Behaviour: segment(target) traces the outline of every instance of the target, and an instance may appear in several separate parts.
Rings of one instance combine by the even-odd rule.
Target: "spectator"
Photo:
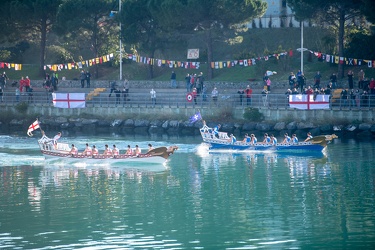
[[[23,92],[23,88],[25,85],[25,80],[23,76],[22,75],[20,82],[19,81],[20,85],[19,88],[20,92]]]
[[[110,82],[110,88],[111,86],[109,97],[111,97],[111,94],[116,90],[117,84],[116,82]]]
[[[331,73],[333,74],[330,76],[330,81],[332,84],[332,89],[336,89],[337,87],[337,77],[335,73]]]
[[[124,83],[124,87],[123,85],[124,89],[124,102],[128,101],[128,97],[129,93],[130,84],[127,78],[126,80],[125,78]]]
[[[240,89],[236,92],[239,94],[240,104],[242,107],[242,103],[244,92],[245,94],[244,90]]]
[[[268,78],[266,81],[267,92],[270,92],[271,90],[271,80]]]
[[[308,87],[305,92],[305,94],[310,95],[314,93],[313,89],[310,87],[312,86],[308,86]]]
[[[194,102],[195,106],[197,103],[197,89],[195,88],[193,88],[192,94],[191,92]]]
[[[356,106],[356,102],[355,101],[356,97],[355,93],[353,89],[351,89],[349,95],[348,99],[349,101],[349,106],[354,107]]]
[[[375,95],[375,82],[374,78],[371,78],[371,80],[369,84],[369,88],[370,92],[371,95]]]
[[[348,95],[347,91],[348,90],[344,89],[342,90],[340,96],[341,94],[341,99],[340,106],[345,106],[347,105]]]
[[[151,89],[150,94],[151,95],[151,99],[153,107],[155,107],[156,103],[156,91],[153,89]]]
[[[293,72],[291,72],[288,78],[290,89],[292,89],[296,87],[296,83],[295,80],[296,82],[296,77]]]
[[[185,78],[186,86],[187,93],[191,92],[191,87],[190,80],[191,78],[189,73],[188,72]]]
[[[31,83],[29,78],[27,75],[25,80],[24,81],[24,85],[27,93],[28,92],[29,92],[31,87]]]
[[[247,106],[251,105],[252,92],[253,92],[251,88],[250,89],[250,85],[247,85],[247,88],[245,90],[246,98],[247,104],[246,102]]]
[[[365,78],[365,74],[363,70],[361,69],[358,74],[358,87],[359,89],[363,89],[363,82]]]
[[[20,96],[20,92],[19,88],[16,87],[15,90],[16,102],[19,102]]]
[[[198,94],[202,92],[203,88],[204,80],[203,72],[199,72],[201,73],[197,76],[196,85]]]
[[[206,84],[203,84],[202,95],[203,101],[205,101],[206,103],[207,99],[207,89]]]
[[[369,96],[367,91],[363,91],[362,95],[361,96],[361,106],[366,107],[368,106],[368,102]]]
[[[216,87],[214,87],[214,89],[212,91],[211,95],[214,103],[217,104],[218,95],[218,91]]]
[[[196,74],[191,74],[190,77],[190,88],[191,90],[195,88],[197,86],[195,84]]]
[[[264,107],[268,106],[267,100],[268,98],[268,91],[265,89],[263,89],[262,92],[262,99],[263,105]]]
[[[354,85],[353,87],[354,84],[353,83],[353,71],[351,70],[349,70],[347,75],[348,79],[348,81],[349,89],[353,89]]]
[[[3,102],[3,92],[4,94],[3,89],[0,85],[0,101]]]
[[[89,71],[86,71],[85,75],[86,73],[86,78],[87,88],[90,88],[91,75]]]
[[[172,71],[170,79],[171,79],[171,88],[177,88],[176,79],[176,73],[173,71]]]
[[[359,90],[357,89],[355,92],[355,101],[358,109],[359,107],[360,109],[360,98],[361,98]]]
[[[2,72],[4,73],[0,75],[0,86],[3,90],[6,86],[6,82],[9,78],[7,76],[5,72]]]
[[[320,88],[320,85],[321,75],[319,70],[314,77],[314,83],[315,81],[314,88]]]
[[[121,91],[119,89],[115,89],[114,92],[116,96],[116,104],[120,104]]]
[[[86,75],[83,69],[80,74],[81,88],[84,88],[86,77]]]
[[[300,94],[299,93],[297,88],[293,88],[292,93],[294,95]]]
[[[297,75],[298,84],[300,88],[301,94],[304,90],[304,87],[306,79],[303,73],[301,73],[298,77]]]

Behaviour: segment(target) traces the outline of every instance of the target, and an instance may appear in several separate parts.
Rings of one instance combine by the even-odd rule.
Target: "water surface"
[[[63,162],[45,163],[36,143],[37,138],[1,135],[0,140],[0,246],[4,249],[227,249],[255,249],[259,248],[284,249],[368,249],[375,246],[375,168],[374,164],[375,146],[374,142],[366,142],[335,140],[322,154],[279,154],[271,152],[221,153],[209,154],[197,137],[140,137],[124,138],[120,136],[63,138],[68,141],[75,142],[82,151],[86,142],[98,145],[114,143],[122,150],[129,144],[146,148],[149,142],[156,146],[177,144],[180,148],[165,165],[142,165],[129,167],[125,165],[92,165],[82,164],[68,165]]]

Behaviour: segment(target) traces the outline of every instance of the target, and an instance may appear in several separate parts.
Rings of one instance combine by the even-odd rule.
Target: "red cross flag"
[[[52,93],[53,99],[53,103],[54,107],[63,108],[85,108],[85,93]]]
[[[37,120],[31,124],[28,129],[27,133],[29,136],[33,136],[32,131],[36,130],[36,129],[40,128],[38,120]]]
[[[330,95],[316,95],[315,100],[314,99],[314,95],[299,94],[297,95],[290,95],[289,98],[289,104],[290,108],[303,109],[311,110],[312,109],[329,109],[330,107],[329,99]]]

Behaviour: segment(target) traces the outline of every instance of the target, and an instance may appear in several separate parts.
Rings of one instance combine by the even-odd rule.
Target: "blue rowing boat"
[[[235,141],[230,137],[229,137],[227,132],[216,132],[215,134],[214,129],[207,126],[204,121],[202,129],[201,127],[200,131],[202,138],[205,143],[209,144],[209,150],[233,150],[238,151],[238,150],[261,151],[280,151],[285,152],[308,151],[322,151],[333,139],[338,138],[335,134],[329,135],[322,135],[313,137],[306,142],[288,143],[275,143],[277,144],[259,142],[255,143],[239,141]]]

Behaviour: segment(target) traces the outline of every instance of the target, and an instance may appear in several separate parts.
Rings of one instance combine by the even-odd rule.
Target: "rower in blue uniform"
[[[307,138],[305,139],[305,143],[306,142],[313,138],[313,137],[309,131],[307,134]]]

